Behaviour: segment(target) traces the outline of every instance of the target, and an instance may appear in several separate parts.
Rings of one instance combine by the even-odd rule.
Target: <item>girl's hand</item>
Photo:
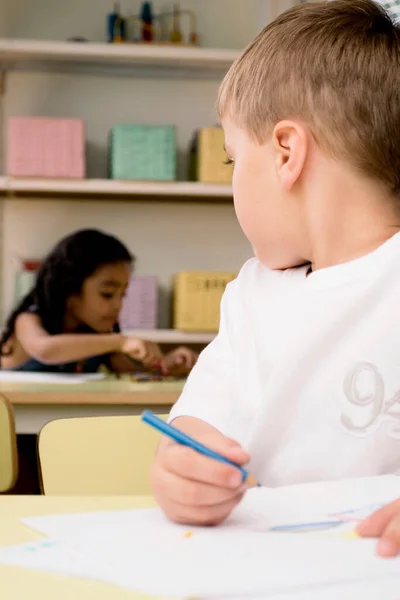
[[[143,363],[146,367],[151,367],[155,364],[160,364],[161,360],[163,356],[159,346],[155,343],[133,337],[129,337],[123,336],[120,351],[128,355],[139,362]]]
[[[161,362],[161,369],[163,374],[183,374],[188,373],[192,369],[196,362],[198,357],[198,354],[186,347],[180,347],[165,355]]]
[[[382,557],[393,557],[400,553],[400,498],[394,502],[384,507],[376,512],[370,517],[361,523],[357,529],[357,533],[363,537],[375,537],[379,538],[377,549],[378,555]]]

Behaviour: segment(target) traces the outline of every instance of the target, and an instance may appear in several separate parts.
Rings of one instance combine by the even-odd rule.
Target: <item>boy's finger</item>
[[[174,474],[184,478],[218,487],[230,489],[238,489],[243,483],[242,473],[236,468],[200,454],[190,448],[184,447],[178,444],[171,444],[169,448],[165,450],[160,458],[165,469]]]
[[[197,482],[179,476],[164,469],[158,470],[157,486],[163,489],[163,497],[171,503],[182,505],[186,507],[210,507],[232,501],[233,498],[244,493],[248,487],[244,484],[238,489],[233,490],[214,486],[205,483]]]
[[[200,441],[212,450],[225,457],[238,465],[244,465],[250,461],[250,457],[247,451],[243,449],[241,445],[237,441],[219,434],[221,435],[212,435],[203,437]]]
[[[380,537],[386,529],[390,522],[396,515],[400,513],[400,500],[399,500],[387,505],[373,514],[373,515],[363,521],[357,528],[357,533],[364,537]]]
[[[207,432],[202,432],[202,434],[198,435],[191,429],[184,425],[184,427],[181,426],[181,420],[186,421],[187,417],[176,417],[170,422],[176,427],[191,436],[199,442],[212,450],[241,465],[249,461],[250,458],[248,452],[241,446],[239,442],[226,436],[213,427],[207,425]],[[175,443],[174,441],[166,440],[170,445]],[[195,421],[202,420],[200,419],[192,419]]]
[[[207,526],[217,525],[226,519],[235,507],[241,501],[241,496],[239,495],[224,503],[212,506],[191,507],[168,502],[164,503],[164,509],[171,519],[178,523],[194,525],[209,525]]]

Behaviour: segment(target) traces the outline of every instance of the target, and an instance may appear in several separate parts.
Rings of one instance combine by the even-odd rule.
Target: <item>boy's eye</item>
[[[112,293],[102,292],[101,295],[104,299],[112,299],[113,295]]]
[[[233,164],[234,163],[233,159],[232,159],[228,157],[227,158],[224,162],[224,164],[229,165]]]

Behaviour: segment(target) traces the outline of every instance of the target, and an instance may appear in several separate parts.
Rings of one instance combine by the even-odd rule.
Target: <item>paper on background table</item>
[[[52,373],[30,372],[25,372],[0,370],[0,382],[34,383],[46,383],[75,384],[100,380],[105,378],[105,374],[101,373],[80,374],[68,373]]]
[[[195,528],[192,537],[186,538],[187,527],[174,525],[167,521],[159,511],[151,509],[105,513],[24,519],[24,522],[43,532],[64,538],[63,549],[69,556],[80,557],[79,561],[67,560],[72,572],[141,592],[175,598],[194,596],[232,598],[241,594],[250,600],[252,594],[264,592],[260,597],[279,592],[300,591],[318,586],[348,585],[363,581],[375,585],[376,581],[389,582],[391,577],[400,576],[400,559],[385,560],[375,557],[375,540],[346,540],[320,535],[261,533],[272,525],[301,518],[341,511],[372,503],[387,502],[400,495],[400,478],[386,477],[377,479],[329,484],[317,484],[272,490],[262,489],[252,490],[241,505],[223,525],[217,528]],[[28,564],[14,554],[19,552],[14,548],[13,564]],[[7,548],[0,553],[0,561],[7,563]],[[392,585],[400,592],[399,580]],[[52,570],[58,566],[48,559]]]

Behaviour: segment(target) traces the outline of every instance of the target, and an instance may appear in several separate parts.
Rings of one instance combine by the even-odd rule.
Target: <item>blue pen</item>
[[[243,468],[239,465],[231,461],[219,454],[213,451],[184,433],[182,431],[167,423],[155,415],[150,411],[147,410],[142,413],[142,421],[153,427],[162,433],[168,436],[175,441],[196,451],[203,455],[237,468],[241,473],[243,478],[243,482],[247,482],[249,486],[260,486],[255,477],[251,475]]]

